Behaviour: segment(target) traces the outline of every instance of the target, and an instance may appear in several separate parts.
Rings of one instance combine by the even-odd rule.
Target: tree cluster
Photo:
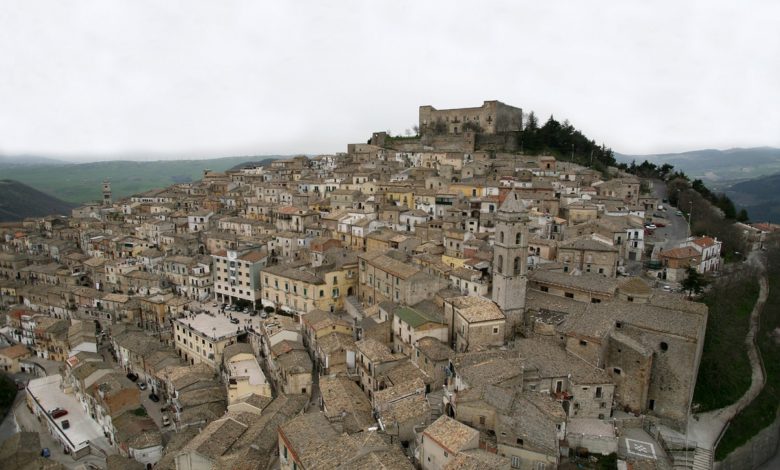
[[[598,145],[595,141],[588,138],[567,121],[560,123],[551,116],[544,125],[540,127],[535,113],[531,112],[527,117],[524,129],[519,134],[519,146],[525,154],[550,154],[556,156],[559,160],[568,161],[591,167],[604,173],[607,167],[616,165],[613,151],[602,144]]]
[[[745,253],[746,243],[742,230],[735,225],[733,218],[728,218],[725,212],[713,204],[696,190],[685,179],[678,178],[669,182],[667,188],[670,201],[678,207],[689,212],[688,216],[691,224],[691,232],[695,235],[706,235],[716,237],[723,242],[723,251],[727,257],[740,257]]]

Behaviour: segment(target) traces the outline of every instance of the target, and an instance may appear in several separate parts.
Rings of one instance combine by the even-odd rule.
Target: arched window
[[[521,266],[521,259],[520,257],[516,257],[514,260],[514,274],[520,274]]]
[[[496,269],[498,273],[502,273],[503,265],[503,256],[501,255],[500,254],[497,258],[497,264]]]
[[[517,245],[521,245],[522,234],[521,233],[517,233],[516,238],[515,244]]]
[[[504,232],[502,231],[503,232],[499,232],[499,239],[500,243],[504,243]]]

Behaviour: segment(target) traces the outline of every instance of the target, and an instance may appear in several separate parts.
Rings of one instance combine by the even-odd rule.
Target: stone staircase
[[[697,446],[694,457],[693,466],[692,465],[693,470],[711,470],[713,465],[713,454],[711,450],[705,449]]]
[[[427,394],[426,399],[430,407],[431,413],[430,420],[431,422],[435,421],[438,417],[442,415],[443,403],[443,391],[436,391]]]

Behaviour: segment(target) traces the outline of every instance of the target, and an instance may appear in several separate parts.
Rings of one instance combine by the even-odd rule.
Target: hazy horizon
[[[137,161],[141,162],[172,161],[207,160],[227,158],[287,158],[297,156],[310,156],[323,155],[329,153],[311,153],[293,152],[288,154],[256,154],[236,155],[224,154],[184,156],[178,155],[119,155],[67,156],[47,154],[20,154],[14,155],[0,154],[0,162],[4,159],[16,160],[28,157],[59,161],[70,163],[93,163],[119,161]],[[702,147],[678,151],[637,154],[628,153],[613,149],[616,155],[621,155],[631,157],[647,157],[682,154],[709,150],[713,151],[726,152],[735,150],[768,149],[778,149],[778,147],[763,145],[721,148]]]

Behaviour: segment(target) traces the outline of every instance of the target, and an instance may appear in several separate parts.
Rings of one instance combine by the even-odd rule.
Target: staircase
[[[442,415],[443,399],[443,391],[436,391],[426,395],[426,399],[430,407],[431,414],[430,418],[431,422],[435,421],[438,417]]]
[[[697,447],[695,452],[693,464],[693,470],[711,470],[713,463],[713,455],[711,450],[706,449],[699,447]]]

